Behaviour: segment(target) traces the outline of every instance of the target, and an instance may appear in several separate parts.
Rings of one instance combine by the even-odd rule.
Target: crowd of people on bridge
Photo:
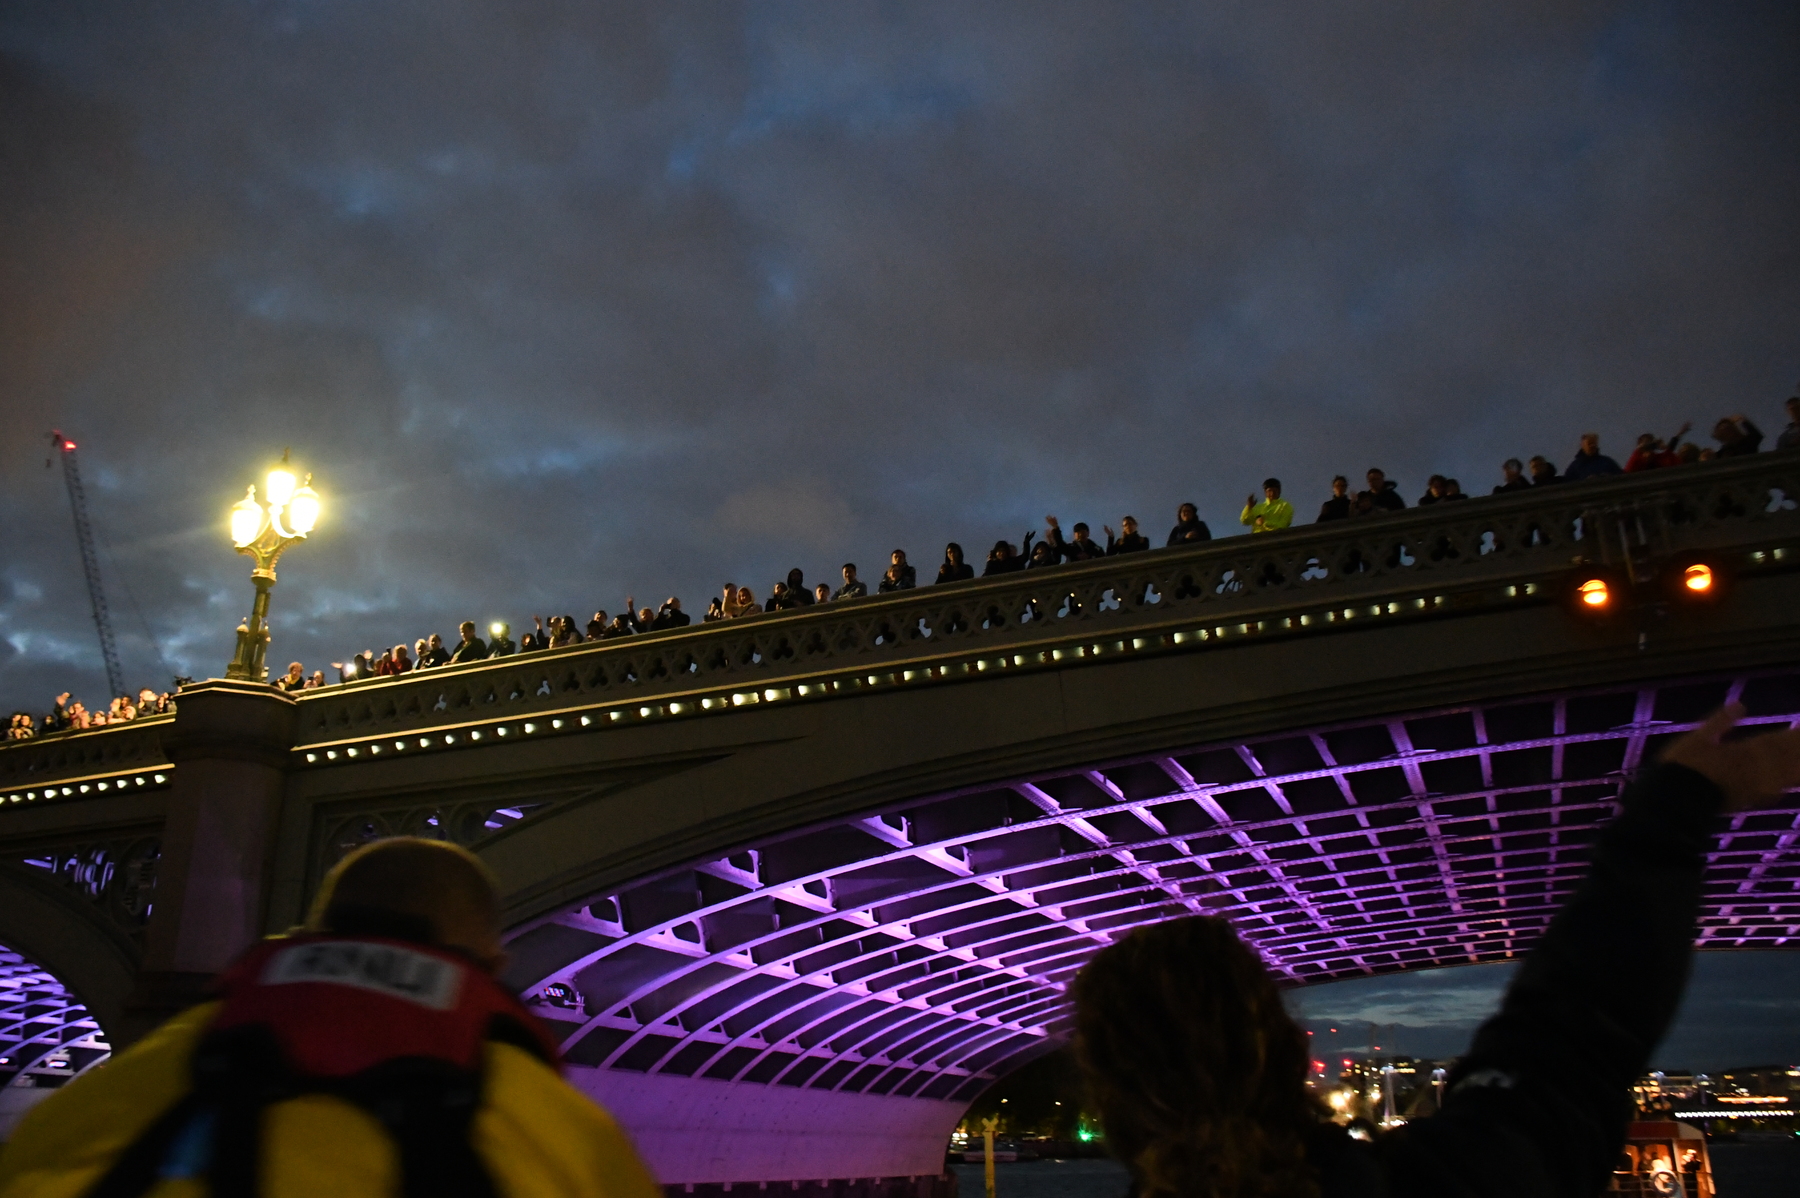
[[[448,647],[436,633],[380,651],[365,650],[346,662],[332,664],[342,681],[391,676],[440,666],[685,627],[692,619],[674,595],[653,610],[628,597],[617,615],[598,609],[584,625],[572,615],[533,618],[533,627],[514,642],[509,624],[495,623],[484,640],[473,622],[462,623],[459,642]],[[1599,434],[1585,433],[1573,458],[1562,472],[1545,456],[1506,459],[1494,495],[1752,454],[1760,451],[1765,435],[1746,415],[1736,414],[1718,420],[1711,433],[1717,447],[1682,440],[1692,428],[1685,424],[1667,439],[1644,432],[1623,465],[1602,451]],[[1103,524],[1104,543],[1094,537],[1089,523],[1075,522],[1066,535],[1057,516],[1046,515],[1044,532],[1028,528],[1017,544],[1002,538],[987,550],[979,572],[959,542],[947,544],[933,584],[946,584],[1151,550],[1154,546],[1133,515],[1122,516],[1118,529]],[[707,623],[864,598],[872,592],[855,562],[842,564],[839,583],[808,583],[803,568],[794,567],[761,598],[752,587],[727,582],[700,618]],[[1456,478],[1433,474],[1412,506],[1380,467],[1366,472],[1366,488],[1352,493],[1347,477],[1335,476],[1316,522],[1369,518],[1401,510],[1469,499]],[[1247,496],[1238,521],[1252,535],[1278,532],[1293,526],[1296,514],[1279,478],[1264,479],[1259,493]],[[1193,502],[1180,503],[1163,547],[1181,547],[1213,540],[1213,533]],[[876,595],[918,587],[918,569],[898,547],[873,585]],[[1800,396],[1786,400],[1789,422],[1776,441],[1780,450],[1800,448]],[[323,671],[306,676],[299,662],[276,684],[293,691],[326,685]]]
[[[10,716],[6,740],[25,740],[58,732],[83,730],[127,722],[145,716],[174,712],[176,695],[167,691],[161,692],[145,687],[134,695],[129,692],[113,698],[105,708],[87,709],[81,701],[64,692],[57,696],[50,710],[42,718],[41,725],[30,712],[16,711]]]
[[[464,621],[453,644],[435,632],[379,650],[367,649],[331,666],[336,678],[295,661],[272,684],[286,691],[303,691],[450,665],[687,627],[692,619],[679,598],[672,595],[654,609],[629,598],[615,615],[599,608],[584,623],[572,615],[537,616],[515,642],[509,623],[493,622],[484,638],[473,621]],[[1504,460],[1494,495],[1746,456],[1761,451],[1765,434],[1741,412],[1719,419],[1711,430],[1712,447],[1685,440],[1692,427],[1686,423],[1666,438],[1643,432],[1623,464],[1603,451],[1598,433],[1582,434],[1577,452],[1562,471],[1544,455]],[[1066,535],[1057,516],[1047,515],[1044,530],[1027,529],[1017,544],[1002,538],[985,552],[979,572],[959,542],[948,543],[933,582],[946,584],[1151,550],[1154,546],[1133,515],[1122,516],[1118,529],[1102,525],[1103,544],[1085,522],[1074,522]],[[762,597],[751,587],[727,582],[701,615],[702,622],[736,619],[857,599],[872,593],[855,562],[841,565],[838,584],[807,582],[803,569],[795,566]],[[1363,489],[1353,491],[1346,475],[1335,476],[1315,522],[1365,519],[1403,510],[1471,499],[1456,478],[1433,473],[1412,505],[1382,468],[1369,468]],[[134,703],[129,695],[113,701],[108,710],[90,712],[63,695],[41,726],[44,733],[94,727],[135,717],[149,696],[164,711],[172,698],[145,690]],[[1238,522],[1251,535],[1276,533],[1293,526],[1296,514],[1279,478],[1269,477],[1245,500]],[[1180,503],[1163,547],[1183,547],[1213,540],[1213,531],[1192,502]],[[918,587],[918,569],[898,547],[872,586],[876,595]],[[1788,422],[1775,441],[1777,450],[1800,449],[1800,393],[1786,401]],[[40,734],[29,713],[13,715],[7,738],[20,739]]]

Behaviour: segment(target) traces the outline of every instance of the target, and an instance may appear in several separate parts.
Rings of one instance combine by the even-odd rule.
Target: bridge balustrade
[[[604,641],[303,693],[298,749],[310,765],[331,765],[365,738],[432,734],[394,747],[418,750],[473,744],[483,737],[533,735],[669,717],[702,716],[760,703],[821,699],[882,687],[955,681],[986,672],[1071,665],[1090,658],[1225,646],[1249,637],[1329,634],[1376,620],[1429,618],[1485,605],[1559,602],[1562,582],[1578,562],[1622,568],[1682,551],[1729,551],[1741,571],[1790,565],[1800,491],[1800,455],[1770,455],[1740,463],[1671,470],[1413,510],[1401,514],[1161,550]],[[482,725],[516,719],[528,722],[483,730]]]

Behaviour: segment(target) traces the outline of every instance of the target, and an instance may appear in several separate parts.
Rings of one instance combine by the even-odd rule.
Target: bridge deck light
[[[1691,592],[1702,593],[1710,591],[1714,584],[1714,576],[1711,567],[1700,562],[1687,567],[1683,576],[1683,586]]]
[[[1579,601],[1587,608],[1597,610],[1606,608],[1611,602],[1611,592],[1606,580],[1593,578],[1582,582],[1578,588]]]

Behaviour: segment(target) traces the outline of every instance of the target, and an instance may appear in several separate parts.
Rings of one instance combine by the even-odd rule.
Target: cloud
[[[1262,476],[1279,474],[1303,513],[1332,475],[1380,462],[1412,492],[1441,470],[1478,492],[1507,455],[1566,452],[1583,425],[1611,441],[1741,407],[1769,423],[1800,370],[1800,89],[1789,68],[1798,28],[1790,5],[1701,10],[1617,5],[1258,7],[1060,5],[754,6],[225,3],[185,0],[140,13],[88,0],[20,0],[0,20],[0,207],[0,460],[8,574],[43,594],[0,598],[17,653],[0,664],[0,686],[16,705],[101,679],[65,500],[36,438],[59,425],[80,440],[112,589],[128,581],[143,616],[117,615],[129,675],[219,672],[250,587],[221,533],[223,511],[285,446],[315,474],[328,505],[317,535],[282,561],[275,654],[312,663],[478,618],[617,606],[626,593],[709,596],[723,579],[832,578],[839,562],[1017,538],[1047,512],[1096,524],[1132,512],[1153,527],[1189,498],[1221,529]]]

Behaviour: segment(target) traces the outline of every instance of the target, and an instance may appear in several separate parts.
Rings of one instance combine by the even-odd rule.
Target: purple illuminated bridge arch
[[[106,1062],[112,1049],[94,1016],[57,976],[20,954],[0,944],[0,1143],[9,1135],[14,1125],[36,1102],[85,1071]]]
[[[824,1097],[920,1099],[949,1112],[1065,1035],[1064,986],[1093,950],[1135,926],[1197,912],[1228,916],[1283,982],[1296,985],[1366,974],[1507,959],[1528,949],[1581,874],[1598,827],[1613,813],[1624,776],[1722,702],[1745,701],[1751,728],[1784,727],[1800,716],[1800,674],[1748,675],[1431,710],[1232,743],[1173,748],[1111,763],[939,795],[797,832],[654,876],[557,911],[514,931],[512,979],[556,1031],[589,1087],[620,1106],[679,1078]],[[1700,947],[1784,947],[1800,942],[1800,803],[1733,817],[1709,865]]]

